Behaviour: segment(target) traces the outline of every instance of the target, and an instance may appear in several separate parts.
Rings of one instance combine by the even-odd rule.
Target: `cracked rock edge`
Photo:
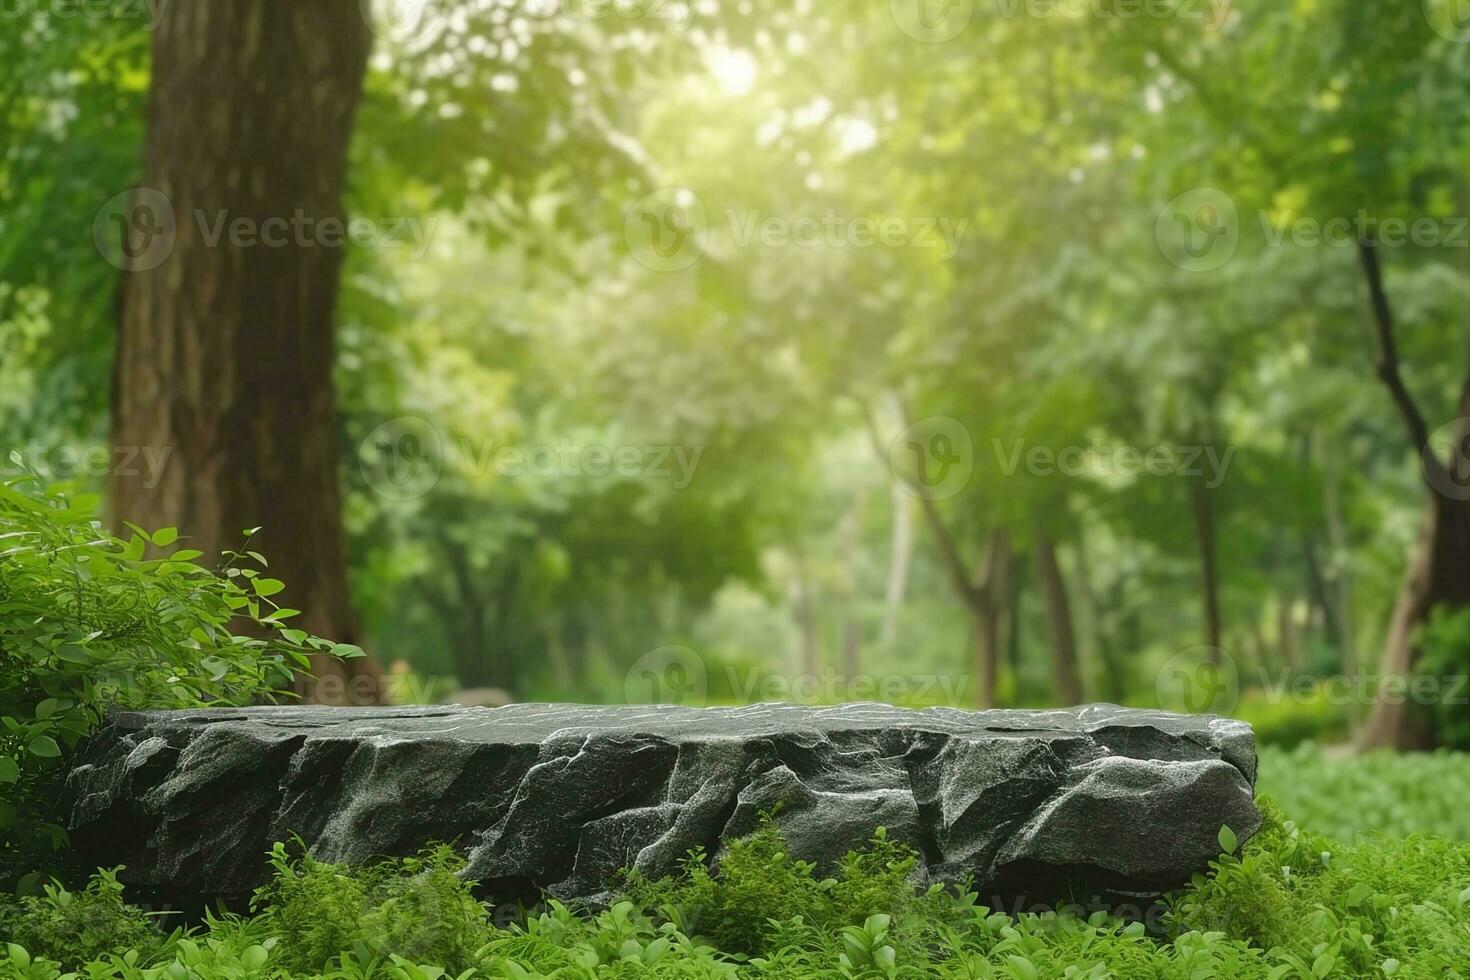
[[[468,875],[493,894],[548,892],[566,900],[605,901],[623,868],[654,877],[674,872],[695,847],[718,859],[722,842],[750,832],[772,808],[795,856],[828,867],[882,826],[920,853],[922,881],[973,882],[985,893],[1055,897],[1084,887],[1098,894],[1155,895],[1181,885],[1216,856],[1221,825],[1247,840],[1261,825],[1253,797],[1256,763],[1254,735],[1243,722],[1100,705],[1053,711],[924,709],[862,704],[822,708],[782,705],[703,709],[651,706],[514,705],[501,708],[341,708],[294,706],[171,712],[119,712],[92,738],[68,777],[65,802],[78,857],[88,863],[129,866],[123,878],[167,898],[244,896],[264,881],[264,854],[272,842],[298,834],[321,859],[351,863],[414,852],[430,841],[448,841],[469,858]]]

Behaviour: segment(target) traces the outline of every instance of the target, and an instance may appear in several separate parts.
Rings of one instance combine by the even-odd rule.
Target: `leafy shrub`
[[[415,963],[434,963],[456,973],[468,968],[489,934],[484,907],[471,895],[472,884],[458,876],[466,862],[445,845],[429,849],[420,856],[353,869],[313,859],[298,843],[299,856],[292,857],[285,844],[276,844],[269,857],[274,879],[254,897],[253,907],[260,910],[276,940],[281,966],[291,970],[322,970],[346,951],[363,960],[399,957]]]
[[[904,915],[917,903],[911,879],[918,859],[909,848],[888,838],[883,828],[878,828],[868,848],[845,855],[834,878],[816,879],[814,865],[790,857],[788,846],[768,813],[755,834],[729,843],[716,868],[712,869],[703,851],[691,855],[681,876],[652,883],[630,875],[628,890],[630,898],[643,908],[658,909],[680,925],[695,929],[723,949],[750,954],[762,949],[794,919],[826,931],[862,923],[871,914]]]
[[[669,978],[812,980],[923,978],[1015,980],[1335,980],[1351,978],[1465,978],[1470,967],[1470,845],[1435,838],[1367,839],[1346,846],[1300,829],[1267,803],[1265,828],[1243,848],[1224,830],[1220,858],[1171,901],[1160,932],[1098,912],[1086,918],[1062,913],[1003,915],[978,905],[973,895],[936,890],[917,895],[906,884],[912,856],[882,835],[848,859],[835,877],[817,881],[810,866],[794,861],[769,820],[752,838],[731,845],[716,868],[694,867],[670,881],[631,883],[635,897],[592,916],[556,903],[511,928],[494,928],[457,874],[462,864],[445,849],[352,871],[278,848],[271,855],[276,881],[260,893],[257,916],[210,918],[200,930],[137,939],[137,913],[118,916],[114,878],[105,875],[98,894],[107,894],[114,940],[94,929],[82,946],[35,938],[54,911],[39,899],[5,922],[11,945],[0,944],[0,978],[59,980],[63,963],[76,962],[89,980],[169,980],[319,977],[335,980],[437,980],[441,977],[558,980]],[[656,910],[643,907],[645,899],[669,903]]]
[[[0,908],[0,936],[23,946],[33,954],[76,966],[115,950],[144,949],[158,944],[159,937],[141,911],[126,904],[115,870],[100,870],[83,891],[73,893],[55,885],[47,885],[42,896],[29,896],[9,901]]]
[[[1421,630],[1418,640],[1422,652],[1417,665],[1419,674],[1441,680],[1463,678],[1470,674],[1470,607],[1455,609],[1441,607],[1434,610],[1430,620]],[[1455,696],[1437,698],[1424,707],[1436,735],[1436,744],[1459,750],[1470,749],[1470,716],[1462,699],[1470,693],[1463,689],[1455,688],[1447,692]]]
[[[360,934],[360,920],[368,904],[367,872],[354,873],[342,866],[319,861],[304,851],[293,858],[284,843],[276,843],[270,855],[273,878],[254,898],[251,908],[269,917],[273,933],[278,937],[282,967],[293,970],[319,969],[344,951],[350,950]]]
[[[126,542],[102,530],[95,516],[96,499],[41,489],[38,479],[27,478],[0,484],[0,789],[0,885],[7,885],[27,870],[31,888],[43,876],[33,870],[46,865],[67,840],[52,811],[65,756],[112,707],[187,707],[246,703],[289,687],[295,672],[307,668],[312,651],[359,656],[357,648],[334,645],[283,625],[295,611],[277,607],[270,598],[285,587],[260,573],[266,560],[255,552],[227,552],[214,572],[196,564],[200,552],[178,547],[179,533],[171,527],[149,533],[136,527]]]

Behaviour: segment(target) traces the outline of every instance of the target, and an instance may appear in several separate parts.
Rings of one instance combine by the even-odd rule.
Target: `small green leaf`
[[[1234,855],[1238,847],[1238,837],[1228,825],[1222,827],[1218,836],[1218,842],[1223,854]]]
[[[51,718],[60,707],[60,701],[55,698],[46,698],[37,704],[35,711],[35,717],[39,720],[45,720]]]
[[[14,759],[7,756],[0,756],[0,783],[8,783],[13,784],[18,782],[20,773],[18,765]]]
[[[152,539],[154,544],[159,547],[166,547],[176,542],[179,536],[179,530],[175,527],[165,527],[154,532]]]
[[[279,593],[285,589],[285,583],[279,580],[268,578],[255,578],[252,583],[256,594],[262,597],[268,597]]]
[[[85,665],[91,663],[85,648],[75,644],[65,644],[57,649],[55,654],[58,658],[71,663]]]
[[[200,666],[209,673],[212,680],[218,682],[230,672],[232,666],[228,661],[215,657],[205,657],[200,662]]]
[[[61,756],[61,749],[55,740],[49,736],[42,735],[35,738],[28,744],[28,750],[34,755],[44,758],[57,758]]]

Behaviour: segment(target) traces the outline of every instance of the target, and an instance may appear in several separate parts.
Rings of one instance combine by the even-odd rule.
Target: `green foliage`
[[[1350,842],[1366,831],[1397,837],[1426,833],[1460,841],[1470,841],[1470,756],[1448,752],[1429,754],[1398,754],[1382,751],[1355,757],[1307,744],[1290,751],[1266,747],[1261,749],[1258,791],[1276,802],[1302,826],[1310,827],[1330,837]]]
[[[122,886],[113,870],[99,870],[83,891],[71,892],[58,885],[46,885],[42,895],[6,900],[0,906],[0,936],[24,947],[33,955],[63,962],[78,964],[101,957],[113,950],[146,949],[161,940],[142,911],[124,903]]]
[[[283,625],[294,611],[277,607],[269,598],[281,583],[260,574],[265,560],[253,552],[228,552],[214,572],[195,563],[201,554],[181,545],[178,529],[165,528],[151,534],[137,527],[126,541],[103,531],[95,516],[96,499],[43,490],[34,476],[0,484],[0,761],[0,884],[24,870],[34,873],[65,845],[65,835],[51,814],[66,756],[110,708],[231,705],[269,696],[288,686],[296,671],[307,668],[311,651],[330,652],[335,646]]]
[[[1251,724],[1259,745],[1291,748],[1306,742],[1332,743],[1342,741],[1348,733],[1347,707],[1333,703],[1320,689],[1315,689],[1306,697],[1266,697],[1265,692],[1253,691],[1244,694],[1230,717]]]
[[[414,963],[433,962],[456,973],[468,968],[488,935],[484,909],[471,893],[472,884],[459,876],[465,862],[447,846],[433,847],[420,856],[354,870],[317,860],[304,850],[293,858],[284,844],[276,844],[269,857],[274,879],[254,897],[253,907],[259,909],[278,942],[278,959],[284,968],[299,971],[321,970],[345,951],[366,960],[400,957]]]
[[[1466,711],[1466,698],[1470,698],[1470,688],[1465,687],[1465,678],[1470,675],[1470,607],[1458,609],[1440,608],[1434,610],[1430,620],[1420,631],[1419,640],[1421,654],[1416,666],[1420,674],[1447,685],[1445,696],[1432,699],[1427,707],[1435,734],[1437,745],[1462,751],[1470,749],[1470,711]]]
[[[681,877],[652,882],[633,876],[628,894],[640,907],[662,909],[677,923],[693,923],[721,949],[751,954],[768,945],[771,939],[799,922],[830,933],[875,913],[901,916],[915,911],[917,901],[911,879],[918,861],[910,849],[888,838],[880,826],[867,849],[846,854],[833,877],[816,879],[814,865],[790,857],[785,840],[768,814],[754,834],[730,843],[714,869],[701,851],[690,856]]]
[[[1342,980],[1391,977],[1464,979],[1470,959],[1470,844],[1430,837],[1368,838],[1347,845],[1302,829],[1264,800],[1265,827],[1242,847],[1228,827],[1220,832],[1222,855],[1165,905],[1164,914],[1129,922],[1103,911],[1007,915],[983,907],[974,894],[937,888],[916,893],[910,882],[915,855],[879,831],[868,846],[848,856],[830,879],[792,858],[771,821],[729,847],[713,870],[694,858],[683,874],[656,883],[631,878],[627,898],[596,914],[575,911],[555,901],[507,926],[493,925],[459,873],[464,864],[445,847],[351,871],[278,845],[270,856],[274,881],[257,895],[255,917],[208,917],[202,927],[163,936],[122,903],[116,879],[106,871],[80,896],[54,889],[6,909],[0,921],[8,946],[0,946],[0,977],[60,980],[66,967],[95,980],[182,980],[244,977],[421,980],[480,977],[504,980],[623,980],[627,978],[793,978],[831,980],[932,977],[971,980]]]

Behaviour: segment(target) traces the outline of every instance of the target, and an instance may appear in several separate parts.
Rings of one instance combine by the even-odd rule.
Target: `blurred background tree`
[[[1470,601],[1470,452],[1466,452],[1470,133],[1464,89],[1470,43],[1439,5],[1218,3],[950,4],[942,11],[904,2],[555,4],[409,2],[360,4],[174,0],[157,16],[64,17],[30,8],[0,40],[0,439],[56,473],[108,484],[116,518],[185,527],[207,552],[254,525],[311,629],[361,641],[399,683],[370,697],[454,698],[461,689],[508,697],[607,700],[659,695],[639,679],[674,665],[703,677],[687,694],[723,702],[775,696],[1021,706],[1095,699],[1236,711],[1284,739],[1355,732],[1368,744],[1456,742],[1466,712],[1331,695],[1328,679],[1466,673],[1452,612]],[[204,242],[216,218],[330,217],[340,212],[385,232],[337,248]],[[165,195],[176,219],[156,268],[130,271],[112,215],[136,219],[139,185]],[[1182,662],[1211,698],[1174,702],[1165,690]],[[123,474],[126,446],[152,449],[158,467]],[[107,467],[86,467],[61,450],[108,445]]]

